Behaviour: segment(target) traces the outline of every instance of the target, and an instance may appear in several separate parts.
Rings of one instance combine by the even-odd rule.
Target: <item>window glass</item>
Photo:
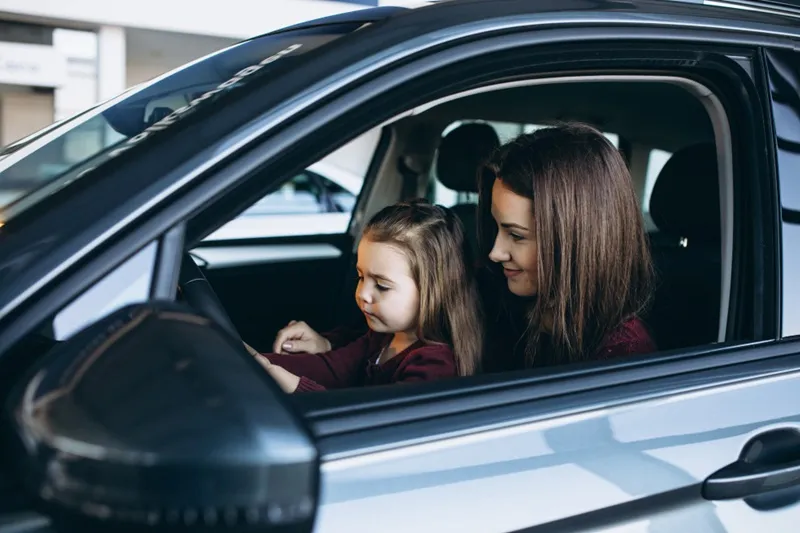
[[[58,313],[53,320],[53,334],[56,340],[65,340],[88,325],[120,308],[130,304],[147,301],[149,298],[155,262],[157,243],[152,242],[79,296]]]
[[[380,139],[380,129],[375,129],[359,136],[297,175],[290,178],[280,187],[254,204],[239,216],[206,238],[206,241],[234,240],[311,235],[343,234],[347,231],[356,201],[363,185],[364,179]]]
[[[338,212],[352,213],[357,197],[354,193],[349,191],[335,182],[320,176],[319,178],[331,201],[333,209]]]
[[[650,200],[655,183],[661,171],[666,163],[672,155],[671,153],[660,149],[652,149],[649,154],[645,179],[645,183],[641,202],[646,228],[648,232],[657,231],[657,229],[650,214],[649,206]]]
[[[223,95],[254,80],[269,80],[265,73],[275,71],[277,64],[290,69],[304,54],[323,46],[361,27],[362,23],[343,23],[281,32],[247,40],[188,64],[152,81],[135,86],[116,98],[5,147],[0,154],[0,212],[6,221],[45,196],[54,192],[135,145],[152,137],[200,108],[211,106]]]
[[[299,214],[310,214],[321,213],[327,211],[325,203],[326,197],[316,177],[309,173],[304,172],[288,180],[275,192],[263,198],[243,213],[243,217],[263,215]]]

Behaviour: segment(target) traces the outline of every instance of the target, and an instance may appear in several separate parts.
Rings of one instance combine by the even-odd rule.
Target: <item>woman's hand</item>
[[[319,334],[303,321],[291,321],[288,325],[279,331],[276,337],[273,347],[273,352],[286,354],[295,353],[310,353],[315,354],[329,352],[332,348],[330,342]]]
[[[294,393],[298,386],[300,379],[299,377],[279,366],[273,364],[265,357],[260,355],[255,358],[267,371],[278,384],[284,392],[290,394]]]

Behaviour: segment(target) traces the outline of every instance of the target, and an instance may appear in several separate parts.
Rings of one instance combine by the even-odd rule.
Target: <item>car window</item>
[[[90,170],[172,125],[200,107],[212,106],[220,95],[260,78],[280,65],[291,65],[299,56],[326,44],[360,27],[361,23],[343,23],[274,33],[239,43],[191,63],[153,80],[130,89],[115,99],[11,145],[0,153],[0,211],[3,220],[7,220],[45,196],[72,182]]]
[[[338,212],[344,212],[350,214],[354,209],[357,196],[344,188],[333,181],[322,176],[319,177],[319,178],[329,197],[333,208]]]
[[[149,299],[156,257],[157,243],[152,242],[112,271],[56,314],[52,324],[52,335],[57,340],[65,340],[86,326],[122,307],[129,304],[143,302]]]
[[[641,199],[641,203],[647,231],[653,232],[658,230],[654,223],[650,214],[650,200],[655,183],[664,166],[673,154],[669,152],[659,149],[653,149],[649,151],[643,194]]]
[[[346,233],[370,163],[374,157],[380,136],[380,129],[376,128],[361,135],[298,174],[288,178],[278,188],[255,203],[240,215],[207,237],[204,241],[227,241],[279,237],[342,234]]]
[[[263,215],[300,214],[319,213],[326,212],[326,194],[315,176],[308,172],[304,172],[289,179],[276,191],[260,200],[243,213],[243,217]]]

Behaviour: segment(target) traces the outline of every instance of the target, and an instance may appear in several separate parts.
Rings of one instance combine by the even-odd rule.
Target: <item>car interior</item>
[[[242,338],[260,351],[269,351],[276,332],[291,320],[304,320],[320,332],[343,326],[366,328],[352,295],[355,288],[355,250],[362,225],[380,208],[405,198],[425,196],[437,201],[437,190],[452,192],[450,203],[471,236],[475,237],[477,190],[476,178],[480,161],[499,145],[516,135],[557,121],[578,120],[594,125],[616,143],[627,162],[642,205],[658,278],[654,301],[645,319],[662,351],[724,341],[722,292],[729,283],[730,256],[723,261],[719,184],[731,178],[719,170],[714,108],[701,100],[703,95],[669,79],[569,79],[511,83],[456,95],[421,106],[383,124],[381,140],[375,150],[347,234],[204,243],[194,250],[200,255],[212,249],[284,250],[288,247],[334,251],[328,255],[284,257],[219,268],[206,265],[204,273]]]

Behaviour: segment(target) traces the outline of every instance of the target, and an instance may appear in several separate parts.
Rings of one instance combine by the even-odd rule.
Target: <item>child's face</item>
[[[417,286],[412,277],[407,258],[403,252],[391,244],[371,242],[366,236],[359,243],[357,269],[359,280],[355,294],[357,303],[364,314],[370,328],[374,331],[382,333],[404,332],[414,334],[417,327],[419,304],[419,294]]]

